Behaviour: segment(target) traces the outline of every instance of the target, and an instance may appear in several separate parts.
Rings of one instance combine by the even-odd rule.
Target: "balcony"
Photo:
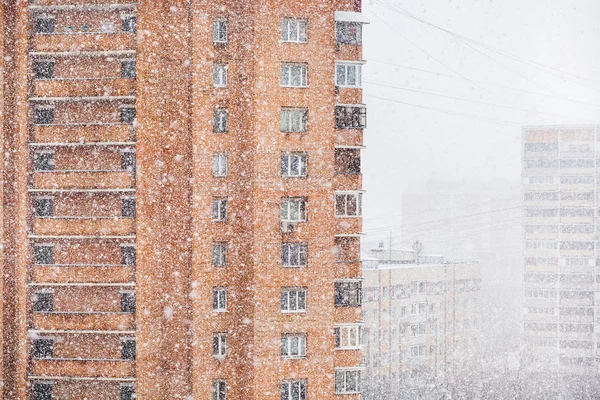
[[[135,233],[135,220],[132,218],[110,217],[53,217],[51,218],[35,218],[33,222],[33,234],[38,235],[59,235],[72,236],[83,235],[106,236],[117,236],[130,235]]]
[[[129,33],[114,33],[110,34],[104,33],[80,33],[76,34],[70,33],[59,33],[55,34],[39,34],[32,37],[32,50],[39,52],[71,52],[75,53],[87,51],[112,51],[135,50],[136,46],[136,35]]]
[[[34,282],[57,283],[128,283],[134,281],[135,277],[135,267],[128,265],[33,265],[31,268],[31,278]]]
[[[34,359],[32,362],[32,374],[38,376],[58,376],[81,377],[123,378],[135,377],[135,361],[115,359],[102,360],[104,359]]]
[[[359,234],[362,230],[362,217],[337,217],[335,221],[335,235],[342,235]]]
[[[135,314],[131,313],[113,312],[91,312],[87,313],[83,312],[53,312],[49,313],[32,313],[32,329],[41,330],[113,330],[121,331],[130,330],[135,330]]]
[[[122,189],[135,187],[135,179],[130,172],[126,171],[37,171],[33,177],[33,187],[36,189]]]
[[[34,81],[32,97],[91,97],[114,96],[130,96],[135,95],[135,80],[127,78],[111,78],[81,79],[78,78],[74,79],[47,79]]]
[[[106,124],[77,124],[55,125],[33,125],[33,134],[32,141],[40,143],[81,143],[104,142],[126,142],[133,141],[135,133],[133,125],[128,124],[112,123]]]

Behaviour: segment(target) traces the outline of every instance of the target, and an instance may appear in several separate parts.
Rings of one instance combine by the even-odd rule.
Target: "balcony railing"
[[[33,93],[33,97],[89,97],[112,96],[128,96],[135,95],[135,80],[128,78],[91,78],[89,79],[39,79],[34,81]]]
[[[126,171],[36,171],[33,177],[33,185],[35,189],[112,189],[133,188],[135,185],[135,178],[130,172]]]
[[[135,220],[132,218],[110,217],[103,218],[93,217],[55,217],[45,218],[35,218],[33,222],[33,233],[36,235],[100,235],[130,235],[135,233]]]

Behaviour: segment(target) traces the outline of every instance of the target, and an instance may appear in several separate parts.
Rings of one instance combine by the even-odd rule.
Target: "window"
[[[136,170],[136,152],[131,150],[126,150],[128,151],[122,151],[121,154],[121,169],[129,172],[132,172]]]
[[[45,16],[41,16],[36,19],[35,24],[35,34],[49,34],[54,33],[54,21],[55,17],[52,15],[47,15]]]
[[[355,192],[353,193],[336,193],[335,198],[335,213],[336,217],[360,217],[362,214],[362,192]]]
[[[212,382],[212,400],[226,400],[226,381],[222,380],[217,380]]]
[[[136,199],[131,197],[124,197],[121,199],[122,203],[122,217],[125,218],[135,218],[136,216]]]
[[[35,124],[42,125],[54,124],[54,106],[41,106],[35,108],[34,113],[34,120]]]
[[[53,258],[54,250],[54,245],[50,244],[35,244],[34,247],[34,263],[38,265],[47,265],[54,264],[54,256]]]
[[[132,245],[126,244],[128,245],[122,245],[121,248],[121,264],[124,265],[135,265],[136,263],[136,247]]]
[[[226,64],[214,64],[213,69],[213,83],[215,87],[227,87],[227,77],[228,65]]]
[[[136,116],[136,108],[134,107],[128,106],[125,106],[121,107],[121,115],[120,117],[121,123],[126,124],[132,124],[135,122]]]
[[[34,155],[34,167],[36,171],[50,171],[54,169],[54,152],[50,151],[44,151],[42,152],[36,152]]]
[[[419,323],[421,324],[415,324],[411,325],[411,336],[415,337],[420,336],[422,336],[426,334],[426,327],[424,323]],[[449,326],[451,326],[451,322],[449,322]]]
[[[336,174],[355,175],[361,173],[361,165],[360,150],[352,148],[339,148],[335,150],[335,170]]]
[[[281,173],[283,177],[307,177],[307,155],[304,153],[282,153],[281,158]]]
[[[227,289],[222,287],[218,288],[213,288],[213,311],[222,312],[227,311]]]
[[[360,393],[360,384],[361,376],[360,371],[356,370],[335,370],[335,394],[343,394]]]
[[[53,384],[46,382],[34,382],[32,386],[31,400],[52,400]]]
[[[281,69],[280,82],[281,86],[286,87],[307,87],[307,72],[308,68],[307,64],[282,64]]]
[[[213,177],[226,177],[227,175],[228,159],[227,154],[218,153],[213,155]]]
[[[136,397],[136,392],[135,385],[133,384],[128,384],[130,383],[124,384],[122,383],[120,387],[120,391],[121,395],[120,399],[123,400],[134,400]]]
[[[33,294],[33,311],[42,313],[53,312],[53,293],[44,291],[45,292],[37,292]]]
[[[417,346],[412,346],[411,349],[411,357],[423,357],[427,355],[426,348],[426,346],[424,345],[419,345]]]
[[[339,21],[336,24],[336,34],[337,42],[341,44],[362,45],[362,23],[351,22]]]
[[[136,33],[137,27],[136,15],[124,14],[122,16],[121,14],[122,24],[122,31],[128,33]]]
[[[307,21],[302,19],[284,18],[282,21],[282,33],[281,40],[284,42],[303,43],[307,42]]]
[[[227,342],[227,338],[226,334],[222,333],[218,333],[213,335],[213,340],[212,351],[213,357],[218,358],[223,358],[226,356]]]
[[[354,62],[340,62],[336,64],[336,74],[335,78],[336,82],[336,86],[343,87],[351,87],[360,88],[362,85],[362,64]]]
[[[124,78],[136,78],[136,61],[134,60],[121,60],[121,77]]]
[[[42,60],[34,62],[34,70],[36,79],[50,79],[54,78],[54,73],[55,61],[51,60]]]
[[[281,132],[306,132],[307,130],[308,110],[306,109],[282,108],[281,113]]]
[[[335,106],[335,123],[337,129],[364,129],[366,126],[366,108],[362,105],[351,105],[347,106]]]
[[[213,122],[213,131],[216,133],[224,133],[228,131],[228,113],[227,109],[223,108],[219,108],[214,111]]]
[[[282,260],[282,265],[285,267],[292,267],[307,266],[307,243],[283,243],[281,256]]]
[[[49,217],[53,216],[54,204],[54,199],[51,197],[34,197],[34,203],[35,217]]]
[[[212,220],[215,221],[227,221],[227,199],[213,199],[212,206]]]
[[[123,339],[121,342],[121,358],[124,360],[135,360],[136,358],[136,343],[135,339]]]
[[[222,19],[218,20],[213,20],[213,43],[226,43],[228,40],[228,24],[226,20]]]
[[[306,335],[283,335],[281,338],[281,353],[282,357],[287,358],[298,358],[306,356]]]
[[[212,250],[212,265],[218,267],[225,267],[227,264],[227,243],[213,243]]]
[[[34,339],[32,345],[33,343],[33,349],[32,354],[33,358],[38,359],[51,359],[53,356],[53,346],[54,340],[51,338],[40,338],[38,339]]]
[[[281,219],[282,221],[293,222],[301,222],[306,221],[306,199],[302,198],[283,198],[280,209]]]
[[[282,312],[306,312],[307,296],[307,292],[306,288],[283,288],[281,292],[281,308]]]
[[[306,380],[291,380],[289,381],[283,381],[281,387],[281,400],[306,400]]]
[[[361,281],[335,281],[335,288],[334,301],[336,307],[357,307],[361,305]]]
[[[125,292],[121,292],[121,312],[126,313],[135,313],[136,311],[136,296],[135,292],[127,291],[123,291]]]
[[[358,349],[360,346],[360,332],[361,330],[359,325],[344,325],[342,326],[338,326],[334,328],[335,348],[340,350],[351,349]]]

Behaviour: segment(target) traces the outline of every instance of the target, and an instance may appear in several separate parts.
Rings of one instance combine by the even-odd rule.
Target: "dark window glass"
[[[53,339],[35,339],[33,342],[33,357],[37,359],[48,359],[53,357],[53,343],[54,343]]]
[[[136,61],[130,60],[122,60],[121,63],[121,76],[124,78],[135,78],[136,76]]]
[[[34,198],[35,217],[48,217],[53,216],[53,198]]]
[[[130,198],[126,198],[122,199],[122,217],[127,218],[135,218],[136,214],[136,199]]]
[[[133,246],[122,246],[121,249],[122,256],[121,259],[121,263],[124,265],[135,265],[136,263],[136,248]]]
[[[53,256],[54,252],[54,246],[34,246],[34,260],[35,264],[42,265],[54,264],[54,260]]]
[[[135,293],[122,293],[121,298],[121,311],[125,313],[135,313],[136,311],[136,297]]]
[[[54,31],[54,18],[38,18],[35,22],[35,32],[39,34],[46,34],[53,33]]]
[[[34,294],[33,299],[33,308],[34,312],[53,312],[53,293],[47,292],[39,292]]]
[[[336,22],[336,34],[338,43],[346,44],[359,45],[362,43],[362,24],[353,22]]]
[[[136,33],[137,27],[137,25],[136,16],[126,16],[122,18],[122,28],[123,32],[134,33]]]
[[[335,299],[334,297],[336,307],[357,307],[361,305],[361,282],[336,282],[335,285]]]
[[[226,398],[226,382],[224,381],[214,381],[212,387],[212,400],[225,400]]]
[[[124,170],[131,172],[135,171],[136,167],[136,152],[126,151],[121,153],[121,168]]]
[[[362,129],[366,127],[366,107],[348,106],[335,106],[335,120],[336,128],[341,129]]]
[[[35,124],[42,125],[53,124],[54,122],[54,108],[36,108],[35,111],[34,120]]]
[[[122,385],[121,388],[121,400],[133,400],[137,397],[135,395],[136,393],[135,386],[129,385]]]
[[[52,400],[52,384],[48,383],[33,383],[32,390],[32,400]]]
[[[121,123],[128,124],[133,124],[135,120],[136,116],[136,109],[132,107],[122,107],[121,110]]]
[[[217,133],[224,133],[228,131],[228,113],[227,109],[218,109],[214,111],[213,124],[213,131]]]
[[[36,171],[49,171],[54,169],[54,153],[34,153],[34,167]]]
[[[136,341],[134,340],[124,340],[123,342],[122,340],[121,353],[121,358],[125,360],[135,360],[136,356]]]
[[[54,73],[55,61],[38,61],[34,63],[35,79],[51,79],[54,77]]]

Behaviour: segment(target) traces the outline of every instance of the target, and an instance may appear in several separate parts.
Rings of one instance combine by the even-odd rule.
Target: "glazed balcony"
[[[135,50],[136,46],[136,35],[129,33],[100,33],[93,32],[89,33],[67,33],[39,34],[32,37],[32,51],[41,52],[71,52],[75,53],[89,51],[112,51]]]
[[[33,142],[42,143],[82,143],[105,142],[129,142],[135,140],[135,130],[132,124],[113,123],[97,124],[92,123],[90,124],[75,124],[53,125],[34,125],[32,135]]]
[[[32,313],[32,329],[41,330],[103,330],[122,331],[135,330],[135,314],[131,313],[113,312],[51,312],[47,313]]]
[[[116,171],[39,171],[34,173],[33,178],[33,188],[38,189],[114,189],[135,188],[135,179],[129,171]]]
[[[32,374],[38,376],[57,376],[80,377],[124,378],[135,377],[135,361],[115,359],[34,359],[32,362]]]
[[[61,217],[39,218],[34,218],[33,227],[33,234],[38,235],[57,235],[74,236],[83,235],[106,236],[118,236],[131,235],[135,233],[135,220],[132,218],[110,217]]]
[[[87,79],[77,78],[71,79],[39,79],[34,81],[32,97],[42,98],[45,97],[88,97],[123,96],[131,96],[135,95],[135,80],[130,78],[91,78]]]
[[[91,265],[67,264],[65,265],[33,265],[31,268],[31,280],[35,282],[56,283],[127,283],[135,281],[135,267],[130,265]]]

